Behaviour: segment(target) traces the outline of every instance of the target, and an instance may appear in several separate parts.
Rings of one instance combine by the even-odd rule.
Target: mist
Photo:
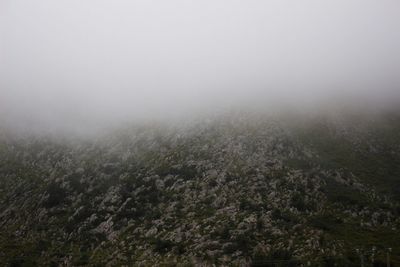
[[[2,0],[0,4],[0,122],[3,127],[31,129],[56,129],[60,130],[97,129],[105,126],[152,120],[166,121],[225,112],[233,109],[270,111],[287,109],[318,110],[328,106],[347,105],[361,107],[365,109],[395,107],[400,101],[400,1],[343,0],[326,2],[318,1],[256,1],[212,0],[198,1],[122,1],[66,0],[54,1]]]

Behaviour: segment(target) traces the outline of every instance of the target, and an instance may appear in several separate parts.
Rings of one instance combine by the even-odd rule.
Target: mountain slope
[[[267,265],[276,262],[294,265],[308,262],[313,263],[359,265],[358,248],[365,251],[365,261],[370,260],[372,246],[378,248],[374,259],[378,262],[385,262],[387,248],[392,247],[392,266],[400,262],[399,205],[400,171],[400,120],[394,116],[353,120],[325,118],[280,120],[260,117],[233,116],[203,122],[182,128],[155,126],[121,131],[92,140],[62,140],[40,137],[19,137],[3,135],[0,147],[0,261],[13,266],[57,265],[76,266],[82,265],[97,266],[187,264]]]

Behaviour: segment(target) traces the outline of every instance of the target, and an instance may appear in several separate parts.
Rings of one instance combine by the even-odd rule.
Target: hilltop
[[[359,256],[355,249],[365,250],[365,261],[371,260],[371,248],[376,247],[375,259],[377,263],[385,264],[387,248],[392,248],[392,266],[400,265],[400,116],[392,115],[369,117],[348,116],[301,118],[294,116],[283,119],[259,116],[228,116],[201,121],[180,127],[160,125],[150,125],[120,130],[92,139],[60,139],[41,136],[21,136],[2,134],[0,144],[0,261],[11,266],[106,266],[195,265],[201,264],[266,266],[275,262],[293,266],[309,262],[313,264],[359,266]]]

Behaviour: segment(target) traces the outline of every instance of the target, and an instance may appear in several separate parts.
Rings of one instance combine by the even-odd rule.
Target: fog
[[[160,0],[127,1],[117,0],[0,0],[0,122],[3,127],[57,129],[86,129],[137,121],[160,120],[165,121],[238,109],[282,110],[291,108],[304,109],[318,109],[343,103],[368,108],[394,106],[400,102],[400,2],[396,0],[371,1],[367,0],[307,1],[272,0],[268,1],[206,0],[199,1],[179,0],[164,1]]]

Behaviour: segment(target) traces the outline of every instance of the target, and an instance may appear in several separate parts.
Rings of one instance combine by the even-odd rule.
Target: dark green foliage
[[[80,254],[76,259],[73,264],[75,265],[73,266],[87,266],[90,262],[90,258],[88,254],[89,253],[83,252],[78,253]]]
[[[286,250],[278,249],[279,250],[274,250],[270,252],[270,253],[266,255],[262,253],[257,253],[253,256],[251,264],[252,267],[271,267],[280,266],[285,267],[298,266],[302,263],[293,258],[291,252]]]
[[[305,128],[298,133],[299,139],[305,144],[313,148],[318,153],[318,158],[312,159],[317,163],[327,169],[344,169],[352,173],[364,181],[374,186],[382,192],[390,194],[395,199],[400,200],[399,190],[400,186],[400,158],[398,148],[400,141],[400,121],[397,119],[381,119],[381,121],[377,122],[366,129],[370,133],[359,134],[358,138],[363,138],[356,144],[351,142],[351,138],[346,138],[338,136],[330,129],[326,125],[318,124]]]
[[[259,211],[260,207],[251,201],[252,200],[247,197],[245,197],[240,199],[240,206],[239,204],[240,209],[244,210],[253,211]]]
[[[285,161],[285,165],[286,165],[290,167],[295,169],[308,170],[313,167],[312,165],[312,161],[306,160],[308,159],[300,158],[291,158]]]
[[[298,193],[293,195],[291,200],[292,206],[294,206],[297,210],[301,211],[305,211],[307,208],[306,203],[304,201],[304,197],[300,194]]]
[[[173,241],[161,239],[159,238],[154,238],[156,239],[152,240],[152,243],[154,247],[154,251],[162,254],[166,253],[171,250],[176,245]]]
[[[187,179],[191,179],[195,177],[198,173],[195,167],[196,166],[181,165],[183,166],[172,166],[169,164],[163,164],[157,168],[156,172],[159,176],[163,177],[167,175],[176,175],[182,178]]]
[[[67,178],[70,183],[71,186],[73,190],[79,193],[81,193],[85,191],[84,185],[83,185],[80,183],[81,175],[77,174],[72,174]]]
[[[242,251],[246,253],[252,250],[253,245],[254,243],[254,239],[253,239],[251,234],[249,233],[243,233],[239,235],[234,239],[232,240],[234,245],[235,245],[235,249],[233,250],[237,250]]]
[[[66,193],[65,189],[61,188],[60,185],[54,182],[49,184],[46,190],[46,192],[48,195],[47,199],[44,202],[45,207],[50,208],[59,205],[63,203],[67,195],[67,191]]]
[[[296,224],[298,221],[299,223],[299,218],[290,212],[288,211],[282,211],[278,209],[274,209],[272,212],[273,219],[274,218],[278,220],[282,220],[284,224],[288,226]]]
[[[342,220],[341,220],[337,218],[332,214],[320,214],[322,215],[315,216],[309,219],[309,221],[310,225],[318,229],[324,230],[330,232],[328,231],[332,231],[337,228],[338,225],[342,223]]]
[[[352,188],[351,186],[342,184],[329,177],[325,179],[326,183],[326,187],[322,189],[332,203],[340,203],[344,205],[357,205],[361,207],[368,205],[368,199],[361,192],[356,189]]]

